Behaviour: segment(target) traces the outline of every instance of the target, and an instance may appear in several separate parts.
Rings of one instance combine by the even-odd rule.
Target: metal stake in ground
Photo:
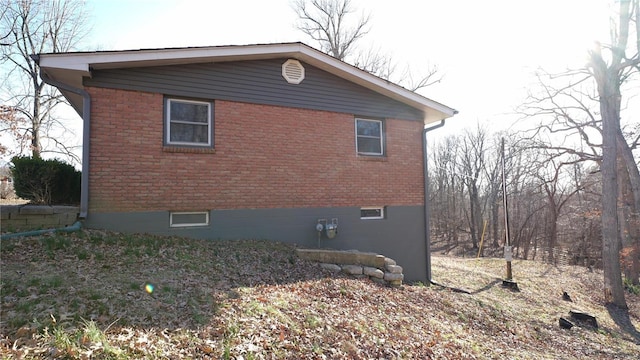
[[[504,138],[502,138],[501,145],[501,155],[502,178],[504,218],[505,224],[505,241],[504,254],[506,262],[506,278],[503,282],[503,286],[519,291],[517,283],[513,281],[512,268],[512,247],[510,243],[510,239],[508,215],[508,209],[505,166],[505,159]]]

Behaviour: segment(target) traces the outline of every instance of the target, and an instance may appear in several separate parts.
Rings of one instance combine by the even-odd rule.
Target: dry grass
[[[517,261],[513,263],[514,275],[522,291],[517,294],[499,286],[505,262],[490,259],[470,260],[441,257],[433,258],[433,276],[438,282],[466,290],[472,294],[459,293],[445,287],[413,285],[395,289],[348,277],[331,277],[314,264],[297,259],[292,246],[266,241],[204,241],[141,235],[128,235],[91,231],[2,241],[0,257],[2,274],[1,285],[0,351],[4,359],[33,358],[89,358],[112,359],[140,358],[285,359],[409,358],[460,359],[637,359],[640,355],[640,307],[638,295],[628,295],[629,313],[606,310],[600,296],[603,274],[576,267],[555,267],[535,262]],[[558,327],[558,318],[574,308],[589,312],[598,318],[599,329],[581,326],[566,331]],[[562,301],[562,291],[567,291],[575,302]]]

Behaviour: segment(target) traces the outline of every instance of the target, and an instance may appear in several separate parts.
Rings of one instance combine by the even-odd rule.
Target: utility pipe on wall
[[[91,101],[90,94],[85,90],[80,88],[76,88],[67,84],[51,79],[41,69],[40,76],[44,82],[50,85],[82,96],[83,98],[83,112],[82,110],[83,128],[82,172],[81,181],[81,194],[79,218],[83,219],[87,217],[88,208],[89,180],[88,182],[89,172],[89,158],[90,138],[89,134],[91,110]],[[35,59],[37,63],[38,61],[37,55]]]
[[[440,123],[434,126],[428,128],[424,128],[422,133],[423,147],[423,165],[424,187],[424,203],[425,225],[426,264],[427,278],[427,284],[432,284],[431,269],[431,260],[430,237],[430,224],[429,201],[429,189],[428,166],[428,161],[427,134],[428,132],[439,128],[445,126],[445,119],[442,119]]]

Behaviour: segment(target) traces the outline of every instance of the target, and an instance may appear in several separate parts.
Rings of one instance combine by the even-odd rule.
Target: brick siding
[[[92,212],[114,212],[170,210],[177,211],[219,209],[365,206],[423,205],[423,184],[421,138],[421,122],[389,119],[385,121],[387,155],[384,159],[358,156],[355,152],[354,114],[347,114],[216,100],[214,107],[215,152],[189,152],[171,151],[163,146],[163,94],[89,87],[92,100],[91,126],[89,207]]]

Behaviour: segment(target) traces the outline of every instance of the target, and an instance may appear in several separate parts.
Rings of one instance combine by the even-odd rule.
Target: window
[[[170,212],[170,227],[186,227],[201,226],[205,226],[209,225],[209,212],[203,211],[205,212]]]
[[[165,145],[173,145],[204,146],[213,147],[212,103],[197,101],[177,99],[167,99],[165,109],[166,115],[165,126],[166,134]]]
[[[356,149],[358,154],[367,155],[384,155],[383,142],[383,123],[379,120],[375,120],[355,119],[356,141]]]
[[[362,208],[361,209],[361,219],[367,220],[374,219],[384,219],[384,207],[364,207]]]

